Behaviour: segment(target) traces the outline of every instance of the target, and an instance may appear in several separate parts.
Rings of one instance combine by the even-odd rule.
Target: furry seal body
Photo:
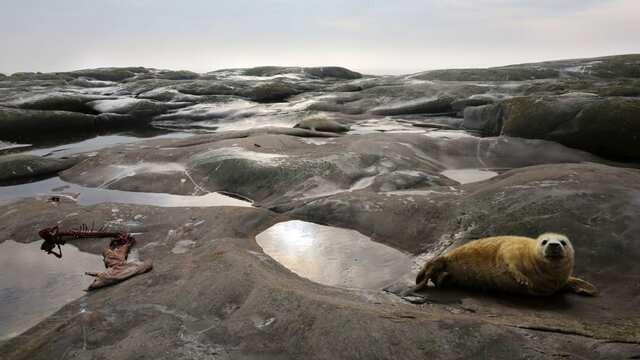
[[[424,289],[430,279],[437,287],[448,286],[458,286],[468,288],[486,290],[496,290],[505,292],[544,296],[553,294],[559,291],[570,291],[583,295],[593,296],[597,294],[595,286],[583,280],[573,277],[574,251],[569,239],[562,234],[544,233],[536,239],[518,236],[505,236],[491,237],[472,241],[426,263],[416,278],[416,285],[411,291]]]

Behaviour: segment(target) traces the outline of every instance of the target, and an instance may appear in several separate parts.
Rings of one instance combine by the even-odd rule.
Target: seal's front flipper
[[[574,277],[570,277],[565,285],[565,289],[574,293],[585,296],[597,296],[598,292],[597,288],[592,284],[584,280]]]

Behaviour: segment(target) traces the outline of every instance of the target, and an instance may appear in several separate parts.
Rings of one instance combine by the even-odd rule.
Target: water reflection
[[[144,137],[125,134],[106,135],[93,137],[79,142],[71,143],[50,147],[36,149],[26,152],[29,154],[43,156],[52,155],[56,157],[68,156],[74,154],[85,152],[94,151],[117,145],[131,144],[152,139],[170,139],[185,138],[193,135],[192,134],[179,132],[173,133],[166,133],[149,137]]]
[[[162,193],[135,192],[96,188],[89,188],[66,182],[57,177],[40,181],[18,185],[0,187],[0,202],[4,203],[27,197],[56,195],[66,197],[75,201],[80,205],[93,205],[101,203],[119,203],[168,207],[199,207],[222,206],[234,206],[249,207],[252,203],[217,193],[210,193],[199,196],[178,195]]]
[[[264,252],[289,269],[300,276],[325,285],[352,288],[381,289],[410,272],[412,261],[411,256],[393,248],[373,241],[356,231],[320,225],[297,220],[277,224],[256,236],[257,243],[263,248]]]
[[[0,340],[15,336],[28,329],[52,314],[65,304],[82,296],[84,292],[93,279],[84,275],[84,271],[102,271],[102,262],[100,256],[82,252],[72,245],[65,246],[65,256],[61,259],[43,254],[40,250],[41,242],[35,242],[28,244],[24,244],[9,240],[0,243],[0,321]]]

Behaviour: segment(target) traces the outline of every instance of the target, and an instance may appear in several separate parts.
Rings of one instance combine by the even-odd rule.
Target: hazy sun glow
[[[350,1],[237,0],[233,1],[104,0],[100,1],[68,0],[53,1],[33,0],[4,0],[0,17],[0,45],[4,51],[0,60],[0,72],[9,73],[20,71],[59,71],[90,67],[139,65],[159,68],[186,69],[202,72],[225,68],[265,65],[341,65],[366,73],[408,73],[437,68],[493,66],[553,59],[597,56],[640,52],[640,3],[636,0],[514,0],[446,1],[442,0]]]

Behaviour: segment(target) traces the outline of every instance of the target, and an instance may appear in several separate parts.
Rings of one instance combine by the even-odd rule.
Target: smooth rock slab
[[[34,178],[50,175],[71,167],[82,159],[74,158],[62,159],[50,158],[32,155],[13,154],[15,155],[8,155],[0,156],[0,182],[23,179]]]

